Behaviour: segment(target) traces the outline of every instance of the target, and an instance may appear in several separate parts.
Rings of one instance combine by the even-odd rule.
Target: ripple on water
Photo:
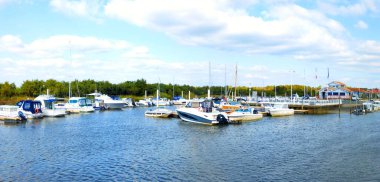
[[[378,180],[380,176],[378,172],[380,165],[380,113],[374,113],[358,117],[342,114],[340,119],[337,114],[311,116],[301,115],[279,118],[265,118],[261,121],[227,126],[206,126],[183,122],[178,119],[162,120],[144,117],[145,107],[120,111],[96,112],[92,114],[72,115],[61,118],[48,118],[14,126],[0,126],[0,180],[9,181],[102,181],[106,180],[125,181],[273,181],[277,180],[294,181],[357,181]]]

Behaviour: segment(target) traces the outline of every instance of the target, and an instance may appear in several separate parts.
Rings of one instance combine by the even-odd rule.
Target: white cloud
[[[67,15],[74,16],[72,15],[79,16],[89,18],[97,21],[101,21],[100,20],[103,4],[106,2],[103,0],[55,0],[51,0],[50,2],[50,6],[55,10],[59,12],[63,13]]]
[[[236,50],[252,54],[291,54],[308,55],[314,52],[319,52],[319,55],[326,55],[335,54],[341,52],[346,52],[348,48],[345,39],[348,34],[344,27],[338,22],[325,16],[320,12],[306,9],[297,5],[286,3],[279,6],[271,6],[267,11],[263,12],[263,16],[256,16],[250,15],[249,11],[244,9],[257,2],[252,2],[245,7],[239,6],[230,6],[231,2],[227,0],[221,1],[174,1],[167,0],[151,2],[147,0],[133,1],[112,0],[105,6],[105,14],[110,17],[118,18],[140,26],[160,31],[174,38],[183,44],[206,46],[213,47],[219,49]]]
[[[359,20],[361,21],[358,21],[355,25],[356,28],[361,29],[368,29],[368,27],[367,23],[363,22],[365,21]]]
[[[0,37],[0,52],[8,52],[15,53],[32,58],[53,57],[62,57],[64,53],[70,52],[70,48],[75,53],[79,52],[82,54],[95,53],[99,53],[117,51],[121,51],[126,50],[132,47],[128,42],[121,40],[110,40],[102,39],[94,37],[84,37],[72,35],[57,35],[42,39],[35,40],[30,43],[24,43],[19,36],[12,35],[5,35]]]
[[[320,10],[323,12],[327,14],[336,15],[363,15],[367,13],[377,13],[378,11],[379,2],[375,0],[361,0],[354,3],[350,1],[336,1],[337,3],[332,2],[328,2],[318,1],[317,4]]]

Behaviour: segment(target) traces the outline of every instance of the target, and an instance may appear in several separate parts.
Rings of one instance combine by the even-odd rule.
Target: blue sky
[[[343,1],[251,0],[211,0],[207,1],[165,0],[156,1],[142,0],[93,0],[71,1],[59,0],[43,1],[15,0],[0,0],[0,82],[9,81],[19,85],[26,79],[48,79],[65,80],[84,79],[107,80],[115,83],[143,78],[151,83],[159,81],[166,83],[205,85],[209,83],[208,64],[211,63],[211,85],[225,85],[225,67],[227,71],[227,84],[232,85],[234,81],[234,68],[238,64],[238,85],[255,86],[289,84],[325,85],[328,81],[338,80],[355,87],[380,87],[380,23],[380,1],[374,0]],[[326,77],[329,68],[331,77]]]

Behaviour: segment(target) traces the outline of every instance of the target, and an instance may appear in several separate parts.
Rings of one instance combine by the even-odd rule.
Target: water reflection
[[[380,114],[376,113],[360,116],[346,114],[310,115],[298,115],[280,118],[263,118],[263,120],[235,125],[217,126],[207,126],[183,122],[178,119],[157,119],[144,117],[145,108],[134,108],[121,111],[108,111],[89,114],[75,114],[60,118],[46,118],[17,125],[8,126],[0,125],[0,169],[0,181],[11,181],[25,180],[30,181],[47,181],[66,180],[70,181],[97,180],[144,181],[264,181],[283,180],[290,181],[363,181],[379,179],[380,158],[377,157],[380,152]]]

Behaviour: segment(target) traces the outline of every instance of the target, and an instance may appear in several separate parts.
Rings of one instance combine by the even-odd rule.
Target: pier
[[[295,110],[295,114],[320,114],[335,113],[338,111],[339,107],[344,108],[349,108],[352,106],[349,104],[342,104],[342,100],[337,99],[335,100],[301,100],[279,99],[273,99],[269,98],[267,99],[263,99],[262,101],[258,102],[248,102],[249,105],[254,106],[260,106],[262,102],[263,103],[281,103],[288,104],[289,108],[293,109]]]

